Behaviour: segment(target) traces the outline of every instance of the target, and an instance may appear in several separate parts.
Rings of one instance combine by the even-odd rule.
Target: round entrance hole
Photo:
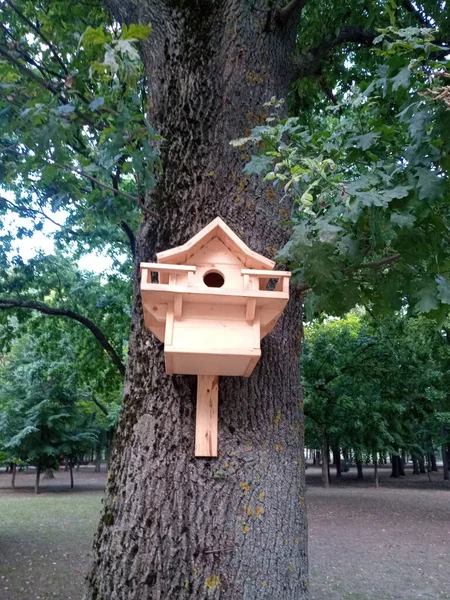
[[[225,281],[223,276],[220,272],[216,271],[209,271],[203,276],[203,280],[206,286],[214,288],[219,288],[223,286]]]

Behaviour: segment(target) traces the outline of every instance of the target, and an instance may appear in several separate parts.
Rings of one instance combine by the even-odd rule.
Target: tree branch
[[[297,78],[307,77],[313,75],[320,75],[322,64],[336,46],[342,45],[348,43],[355,43],[364,46],[368,46],[372,45],[373,41],[377,36],[376,32],[366,30],[362,27],[358,26],[342,26],[337,35],[333,34],[329,34],[324,37],[321,43],[296,57],[294,57],[294,61],[297,67]]]
[[[433,28],[433,26],[428,20],[420,11],[417,7],[416,8],[410,0],[403,0],[402,3],[405,10],[414,16],[423,27],[429,28]]]
[[[400,254],[397,253],[392,255],[387,256],[377,261],[362,263],[357,267],[357,270],[365,268],[376,269],[382,267],[388,266],[397,262],[401,258]]]
[[[131,200],[136,203],[140,206],[141,204],[139,198],[108,185],[104,183],[92,176],[85,172],[81,170],[75,169],[68,166],[55,163],[58,166],[70,172],[79,174],[79,175],[88,179],[96,185],[111,192],[115,194]],[[159,214],[145,207],[146,213],[155,218],[159,219]]]
[[[21,74],[37,83],[59,98],[60,102],[65,105],[70,104],[70,101],[62,95],[62,90],[43,78],[37,75],[8,52],[0,46],[0,56],[2,56],[17,68]],[[97,125],[88,117],[82,113],[79,109],[75,108],[74,113],[87,125],[95,129],[98,129]]]
[[[49,48],[55,58],[60,65],[63,69],[66,75],[69,76],[69,71],[56,50],[50,41],[42,32],[38,26],[37,26],[22,13],[15,5],[11,0],[4,0],[16,14],[31,27],[31,28],[42,40]]]
[[[134,233],[131,228],[126,221],[122,220],[120,224],[123,230],[126,234],[128,238],[132,256],[133,261],[133,263],[136,257],[136,242]]]
[[[0,310],[23,309],[35,310],[44,314],[52,316],[60,316],[72,319],[78,322],[89,329],[99,343],[107,353],[121,375],[125,376],[125,366],[114,348],[110,343],[105,335],[93,321],[69,309],[56,308],[40,302],[16,299],[0,299]]]
[[[282,27],[290,20],[294,17],[296,18],[300,16],[303,9],[307,2],[307,0],[292,0],[282,8],[278,10],[275,16],[275,21],[278,27]]]

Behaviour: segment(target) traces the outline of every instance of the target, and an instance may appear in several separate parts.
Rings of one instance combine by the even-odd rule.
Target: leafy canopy
[[[252,157],[245,170],[249,174],[262,176],[294,200],[293,212],[284,214],[291,233],[290,242],[278,253],[278,260],[292,267],[295,281],[310,291],[306,303],[310,316],[324,311],[329,314],[343,314],[357,304],[365,305],[373,311],[386,312],[408,305],[411,310],[426,312],[441,322],[445,319],[450,301],[450,249],[448,235],[449,218],[450,118],[448,95],[448,48],[437,41],[438,32],[429,27],[409,27],[402,30],[390,25],[379,32],[363,55],[347,56],[347,60],[359,65],[360,79],[342,93],[332,106],[286,119],[277,118],[280,101],[272,99],[273,114],[264,125],[254,128],[249,137],[231,142],[237,146],[251,143],[263,149]]]

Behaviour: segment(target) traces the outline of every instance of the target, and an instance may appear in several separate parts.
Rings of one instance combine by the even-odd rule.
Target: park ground
[[[450,599],[450,489],[442,480],[442,473],[433,473],[431,483],[426,475],[413,476],[410,471],[401,480],[392,480],[387,469],[381,469],[379,489],[374,488],[370,469],[365,470],[366,481],[356,483],[356,471],[343,474],[343,481],[326,490],[321,487],[319,469],[309,468],[307,472],[307,499],[309,523],[310,580],[311,600],[377,600]],[[68,473],[57,472],[54,480],[42,482],[42,493],[36,497],[33,493],[33,473],[21,473],[17,475],[15,492],[9,488],[10,476],[0,471],[0,600],[81,600],[83,580],[89,564],[92,541],[98,520],[106,474],[94,474],[91,467],[84,467],[75,477],[75,490],[69,490]]]

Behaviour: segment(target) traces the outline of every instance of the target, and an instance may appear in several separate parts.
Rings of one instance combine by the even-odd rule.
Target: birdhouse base
[[[249,377],[260,358],[261,352],[260,348],[250,349],[210,349],[204,353],[197,350],[179,349],[165,345],[165,361],[167,374],[185,374],[211,376],[215,375],[228,376],[242,376]]]
[[[218,421],[218,376],[212,375],[198,375],[197,401],[196,424],[195,449],[195,457],[217,457]]]

